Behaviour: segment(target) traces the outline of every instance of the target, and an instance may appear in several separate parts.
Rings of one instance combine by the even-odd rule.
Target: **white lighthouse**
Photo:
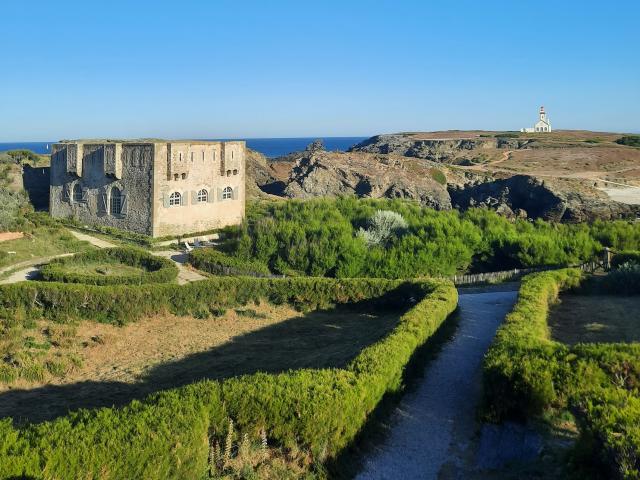
[[[539,112],[539,119],[537,123],[531,128],[522,128],[521,132],[529,133],[538,132],[551,132],[552,130],[550,121],[545,111],[544,106],[541,106]]]

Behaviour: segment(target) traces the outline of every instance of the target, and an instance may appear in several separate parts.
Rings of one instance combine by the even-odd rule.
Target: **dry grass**
[[[640,342],[640,296],[629,297],[608,295],[593,295],[565,294],[560,297],[560,302],[551,309],[549,320],[552,337],[556,340],[572,345],[581,342]]]
[[[122,327],[85,321],[75,328],[72,336],[66,335],[63,342],[53,342],[47,338],[52,327],[59,328],[49,322],[40,322],[35,329],[21,333],[17,345],[23,345],[26,337],[33,337],[36,344],[47,344],[47,356],[78,358],[56,376],[44,372],[44,376],[21,378],[10,384],[0,384],[0,416],[37,421],[55,417],[71,409],[123,404],[156,391],[186,384],[202,379],[221,379],[259,371],[274,372],[304,368],[342,367],[364,347],[384,336],[398,321],[401,311],[376,312],[368,305],[346,306],[303,314],[288,307],[260,304],[220,312],[221,316],[202,319],[167,315],[153,317]]]

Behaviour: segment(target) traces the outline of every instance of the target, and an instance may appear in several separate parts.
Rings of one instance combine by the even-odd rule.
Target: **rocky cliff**
[[[449,188],[453,206],[462,210],[473,207],[484,207],[492,209],[510,217],[516,216],[535,219],[540,218],[552,221],[577,222],[592,221],[596,219],[615,219],[632,217],[640,213],[640,206],[627,205],[609,200],[607,196],[594,189],[588,189],[581,185],[569,182],[541,180],[527,175],[516,175],[511,177],[464,187]]]
[[[440,163],[475,163],[476,159],[481,156],[483,150],[495,149],[499,147],[498,138],[488,137],[440,139],[423,139],[413,134],[390,134],[374,136],[352,147],[349,152],[361,152],[385,154],[393,154],[424,159]]]

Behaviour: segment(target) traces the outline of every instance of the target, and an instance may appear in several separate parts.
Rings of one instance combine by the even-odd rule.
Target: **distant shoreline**
[[[269,158],[273,158],[286,155],[293,152],[304,150],[307,145],[318,139],[322,140],[326,149],[330,151],[338,150],[343,151],[369,137],[292,137],[290,138],[257,138],[235,139],[215,139],[218,140],[246,140],[248,148],[258,151]],[[45,142],[0,142],[0,152],[9,150],[20,149],[27,149],[39,154],[48,154],[47,145],[51,148],[51,145],[57,141]]]

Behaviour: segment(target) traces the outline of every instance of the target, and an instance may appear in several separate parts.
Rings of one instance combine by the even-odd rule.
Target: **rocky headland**
[[[601,134],[597,138],[590,132],[566,132],[564,136],[560,135],[532,138],[511,133],[467,132],[408,133],[374,136],[354,146],[347,152],[327,152],[320,142],[315,142],[302,151],[271,160],[252,150],[247,157],[249,198],[293,198],[330,197],[352,195],[363,198],[399,198],[416,201],[425,206],[440,209],[481,207],[495,210],[508,217],[541,218],[554,221],[577,222],[599,219],[634,218],[640,214],[640,205],[628,205],[611,200],[607,194],[597,188],[601,178],[611,178],[612,170],[609,165],[625,162],[623,173],[631,172],[635,163],[640,170],[640,155],[615,145],[613,134]],[[590,161],[595,171],[584,170]]]

